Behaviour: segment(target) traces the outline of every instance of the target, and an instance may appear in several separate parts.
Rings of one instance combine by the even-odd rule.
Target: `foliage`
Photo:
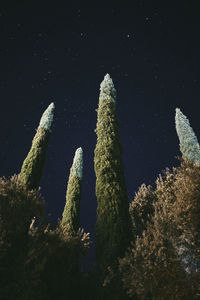
[[[67,224],[69,230],[72,234],[76,234],[80,226],[80,203],[81,193],[82,171],[82,149],[78,148],[76,151],[71,169],[67,187],[66,200],[66,202],[62,217],[62,224]]]
[[[55,109],[54,103],[51,103],[45,111],[42,116],[36,133],[32,142],[31,148],[26,158],[23,163],[19,176],[19,180],[26,184],[28,189],[38,188],[42,174],[43,167],[45,162],[45,157],[47,149],[51,131],[51,127],[53,120],[54,109]]]
[[[82,292],[81,289],[81,273],[79,269],[79,259],[84,255],[90,244],[89,238],[89,234],[85,234],[82,229],[72,236],[69,232],[67,226],[60,223],[55,229],[47,229],[39,234],[36,232],[34,233],[35,237],[33,240],[35,244],[33,248],[35,250],[31,254],[29,261],[30,270],[38,266],[39,270],[39,276],[43,293],[43,299],[66,299],[66,295],[71,299],[78,299]]]
[[[0,178],[0,276],[1,280],[0,291],[1,299],[38,300],[54,299],[58,297],[61,299],[66,299],[66,293],[70,299],[77,299],[80,292],[80,284],[81,274],[78,267],[78,262],[81,257],[89,246],[89,235],[81,231],[72,237],[69,233],[67,226],[60,224],[55,228],[51,228],[45,223],[44,216],[44,202],[41,198],[38,191],[34,190],[31,191],[15,176],[9,179]],[[37,228],[31,221],[35,215],[38,220]]]
[[[174,168],[172,173],[166,170],[165,176],[160,176],[157,180],[157,186],[155,192],[158,200],[153,203],[155,213],[152,219],[153,223],[147,222],[147,229],[143,232],[142,237],[137,237],[136,244],[131,247],[127,252],[124,258],[120,260],[120,270],[125,289],[129,295],[133,297],[136,295],[141,299],[197,299],[200,295],[200,287],[199,282],[200,276],[198,267],[200,259],[199,255],[200,251],[199,221],[200,207],[199,201],[200,197],[200,169],[189,161],[184,160],[179,168]],[[192,260],[195,267],[188,272],[188,262]],[[187,248],[187,252],[180,251],[183,244]]]
[[[0,245],[4,247],[4,246],[9,248],[14,247],[12,243],[18,243],[18,239],[20,240],[28,235],[30,225],[32,220],[34,216],[38,217],[42,217],[44,213],[44,208],[43,210],[44,203],[39,193],[39,190],[28,190],[26,186],[22,182],[18,180],[18,176],[14,175],[9,180],[4,177],[0,178],[0,223],[1,241]]]
[[[44,112],[40,120],[39,128],[42,128],[48,131],[51,131],[51,128],[53,120],[54,113],[55,107],[54,103],[51,103],[48,107]]]
[[[180,151],[182,152],[183,158],[190,160],[195,163],[200,163],[200,149],[197,138],[191,126],[190,125],[189,121],[186,117],[180,110],[181,109],[176,108],[176,117],[175,115],[176,128],[180,143]]]
[[[114,89],[111,80],[106,76],[104,80],[106,80],[106,84],[101,84],[101,90],[98,109],[97,112],[97,126],[96,130],[97,136],[97,142],[95,150],[94,165],[96,177],[96,193],[98,205],[97,210],[96,235],[96,252],[97,264],[100,270],[100,273],[105,274],[107,267],[117,263],[117,257],[123,255],[132,237],[131,227],[131,223],[128,208],[128,200],[125,182],[122,159],[122,151],[120,143],[119,125],[116,112],[115,101],[113,101]],[[106,97],[101,98],[104,86],[107,86],[105,91]],[[110,92],[110,98],[108,97]]]
[[[77,149],[74,156],[72,167],[72,175],[78,177],[82,179],[83,167],[83,151],[81,147]]]
[[[81,179],[78,177],[72,176],[70,171],[70,175],[69,177],[67,190],[66,197],[66,204],[63,212],[62,219],[62,223],[68,225],[68,230],[72,233],[76,233],[78,230],[80,226],[80,199],[81,183]]]
[[[153,214],[154,214],[154,209],[153,202],[156,201],[156,196],[151,185],[147,186],[144,184],[142,184],[139,189],[137,193],[135,193],[135,195],[134,200],[130,203],[129,210],[130,213],[133,226],[136,228],[136,235],[137,235],[141,236],[144,230],[146,230],[147,222],[150,222]]]
[[[101,101],[110,100],[108,101],[112,100],[115,104],[116,96],[116,91],[112,80],[109,74],[106,74],[103,81],[102,82],[100,86],[100,99]]]
[[[24,280],[25,276],[25,258],[29,251],[29,227],[34,216],[39,217],[43,217],[43,202],[38,191],[29,191],[23,183],[18,181],[18,177],[16,175],[8,179],[4,178],[0,178],[0,278],[2,278],[1,282],[0,293],[4,299],[12,299],[12,295],[18,295],[24,287],[23,285],[26,285]]]
[[[38,128],[36,134],[33,139],[31,148],[26,158],[23,163],[19,176],[19,180],[26,184],[29,189],[38,188],[42,174],[43,167],[45,162],[45,157],[47,149],[49,139],[50,135],[50,132],[42,128]]]
[[[77,148],[69,175],[66,197],[66,203],[61,221],[55,228],[45,221],[44,202],[38,189],[45,160],[45,156],[50,136],[55,106],[51,103],[42,116],[30,150],[22,166],[20,174],[9,179],[4,177],[0,178],[0,297],[4,300],[18,300],[91,299],[104,300],[108,299],[123,300],[130,298],[135,299],[200,299],[200,293],[200,148],[196,137],[187,119],[180,110],[176,108],[176,128],[180,143],[180,149],[183,155],[180,167],[165,170],[164,175],[158,177],[155,190],[150,186],[142,184],[129,207],[123,167],[119,128],[116,107],[116,91],[108,73],[101,84],[99,102],[97,113],[97,142],[94,154],[94,166],[96,177],[97,214],[96,231],[96,266],[86,274],[82,274],[79,267],[80,258],[85,254],[90,244],[89,234],[80,229],[80,201],[82,178],[82,148]]]

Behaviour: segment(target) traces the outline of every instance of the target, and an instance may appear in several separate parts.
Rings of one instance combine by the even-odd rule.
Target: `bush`
[[[200,213],[200,168],[184,159],[179,168],[175,169],[170,173],[167,168],[164,176],[159,176],[156,182],[155,194],[158,200],[153,203],[154,209],[154,214],[152,218],[152,222],[147,222],[147,228],[143,233],[141,237],[138,236],[135,244],[127,252],[124,258],[120,260],[120,272],[124,287],[129,295],[133,297],[136,295],[141,299],[196,299],[200,296],[199,289],[200,287],[199,282],[200,276],[199,272],[200,250],[199,225],[200,221],[199,217]],[[191,267],[191,261],[195,267]]]
[[[153,214],[154,214],[154,208],[153,203],[156,199],[156,196],[151,185],[147,186],[144,184],[142,184],[138,191],[135,195],[134,199],[130,204],[129,208],[129,212],[131,216],[132,223],[134,228],[136,228],[136,235],[137,235],[141,236],[144,230],[146,230],[147,222],[150,222]]]
[[[59,225],[53,229],[45,223],[44,214],[44,201],[42,200],[38,190],[28,190],[25,185],[18,180],[17,176],[14,176],[9,179],[4,178],[0,178],[0,276],[1,280],[0,291],[1,299],[39,300],[52,299],[77,299],[80,289],[80,281],[81,275],[78,265],[80,257],[84,254],[89,245],[89,236],[80,230],[76,235],[72,237],[67,226]],[[32,221],[35,216],[39,220],[36,228]]]

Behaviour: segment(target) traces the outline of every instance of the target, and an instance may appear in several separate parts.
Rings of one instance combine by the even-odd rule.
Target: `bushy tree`
[[[10,179],[0,178],[0,279],[1,277],[0,291],[1,299],[6,300],[48,300],[53,300],[58,297],[61,299],[79,299],[81,284],[81,274],[77,263],[84,254],[89,245],[89,235],[80,230],[72,236],[69,232],[66,225],[60,224],[57,227],[53,228],[45,222],[44,215],[44,202],[37,190],[29,190],[25,184],[17,179],[17,175]],[[32,221],[34,215],[40,220],[36,226],[33,226]]]
[[[19,294],[22,300],[23,289],[28,290],[26,285],[27,283],[25,276],[25,258],[28,254],[29,250],[29,240],[30,242],[29,230],[31,222],[34,216],[42,218],[44,213],[43,204],[44,204],[38,191],[34,190],[31,191],[27,189],[26,185],[19,181],[16,175],[8,179],[4,178],[0,178],[0,276],[1,280],[0,289],[0,294],[3,299],[14,299],[14,295],[16,295],[16,299],[20,299]]]
[[[82,275],[78,263],[80,259],[86,252],[90,244],[89,234],[84,233],[82,229],[72,236],[69,231],[67,225],[59,224],[56,228],[52,229],[48,228],[42,232],[38,233],[38,232],[35,233],[32,242],[32,251],[28,258],[29,270],[36,270],[36,272],[39,276],[40,287],[42,298],[44,300],[53,300],[58,298],[62,300],[68,299],[73,300],[81,299],[82,295],[84,292],[84,286],[82,286]]]
[[[70,173],[67,187],[66,198],[66,202],[62,217],[62,224],[67,224],[70,232],[73,234],[77,232],[80,226],[80,209],[81,187],[82,178],[83,160],[83,153],[82,148],[78,148],[75,153],[72,166],[70,170]]]
[[[99,103],[97,111],[97,125],[96,130],[97,138],[97,142],[94,154],[94,165],[96,177],[96,193],[98,206],[97,209],[96,236],[96,258],[98,267],[104,275],[107,267],[116,264],[118,257],[123,255],[129,244],[132,238],[131,223],[128,207],[129,207],[128,199],[125,182],[122,158],[122,149],[120,143],[119,123],[118,121],[115,102],[116,98],[116,92],[112,80],[108,73],[101,84],[100,91]]]
[[[199,225],[200,204],[199,206],[200,192],[199,188],[200,182],[200,168],[185,159],[179,168],[174,168],[172,173],[167,169],[165,175],[158,178],[156,182],[156,189],[155,191],[157,199],[154,203],[154,214],[151,223],[147,223],[147,228],[143,233],[142,237],[137,237],[136,244],[132,246],[126,254],[124,258],[120,260],[120,270],[124,285],[129,295],[133,297],[136,295],[141,299],[197,299],[200,295],[199,291],[200,287],[199,282],[200,277],[199,266],[200,240]]]
[[[45,111],[42,116],[40,122],[33,140],[31,148],[26,158],[23,163],[19,176],[19,180],[25,183],[29,189],[38,188],[42,174],[42,170],[45,162],[45,157],[51,132],[51,127],[53,119],[54,110],[55,108],[54,103],[51,103]]]
[[[135,227],[136,232],[136,236],[137,235],[141,236],[143,231],[146,230],[147,224],[147,222],[150,222],[154,213],[154,208],[153,204],[156,199],[157,199],[152,187],[153,186],[142,184],[139,188],[138,192],[136,193],[135,194],[134,200],[130,202],[129,211],[131,216],[133,227]]]
[[[176,213],[173,220],[177,227],[180,233],[174,242],[180,258],[183,267],[188,277],[188,278],[193,277],[199,276],[200,270],[200,221],[199,217],[200,213],[200,168],[195,164],[190,161],[183,160],[181,168],[180,167],[177,173],[176,180],[174,184],[174,188],[176,197],[176,201],[173,205],[173,209]]]

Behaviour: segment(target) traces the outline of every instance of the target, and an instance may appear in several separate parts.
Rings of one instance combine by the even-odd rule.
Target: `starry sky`
[[[81,226],[93,235],[96,216],[95,178],[93,161],[96,142],[96,109],[98,105],[99,87],[106,73],[110,74],[117,91],[116,103],[119,122],[125,175],[129,200],[133,198],[141,183],[154,184],[156,177],[167,167],[171,168],[179,163],[175,156],[180,155],[179,144],[174,124],[175,108],[179,107],[188,118],[200,142],[200,123],[199,119],[200,97],[200,12],[197,1],[173,1],[160,1],[156,5],[155,1],[135,0],[130,7],[116,6],[84,6],[78,3],[71,5],[66,2],[44,1],[11,1],[6,5],[0,4],[0,138],[1,145],[0,158],[0,176],[9,176],[20,171],[22,163],[30,148],[32,139],[43,112],[52,101],[56,107],[53,128],[46,159],[41,186],[50,220],[55,223],[61,216],[64,205],[67,182],[75,151],[78,147],[82,147],[84,162],[81,207]]]

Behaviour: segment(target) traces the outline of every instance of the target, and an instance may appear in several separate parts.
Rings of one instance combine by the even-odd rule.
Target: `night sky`
[[[115,6],[87,7],[78,4],[71,6],[58,1],[16,1],[6,6],[0,5],[0,141],[1,145],[0,158],[0,176],[9,176],[19,172],[22,164],[28,152],[42,113],[52,101],[56,107],[53,129],[46,158],[46,162],[41,183],[42,193],[47,203],[47,212],[51,214],[50,219],[53,224],[61,217],[64,205],[67,182],[75,151],[78,147],[82,147],[84,162],[81,207],[81,227],[93,234],[96,215],[95,178],[93,158],[96,141],[95,133],[98,101],[100,84],[107,72],[111,75],[117,92],[116,102],[119,121],[125,173],[128,195],[131,200],[141,183],[154,184],[156,177],[167,167],[171,168],[179,163],[175,156],[180,155],[178,138],[176,133],[174,119],[176,106],[189,118],[191,125],[200,141],[200,30],[200,10],[197,1],[161,1],[156,4],[152,1],[132,1],[132,7]]]

